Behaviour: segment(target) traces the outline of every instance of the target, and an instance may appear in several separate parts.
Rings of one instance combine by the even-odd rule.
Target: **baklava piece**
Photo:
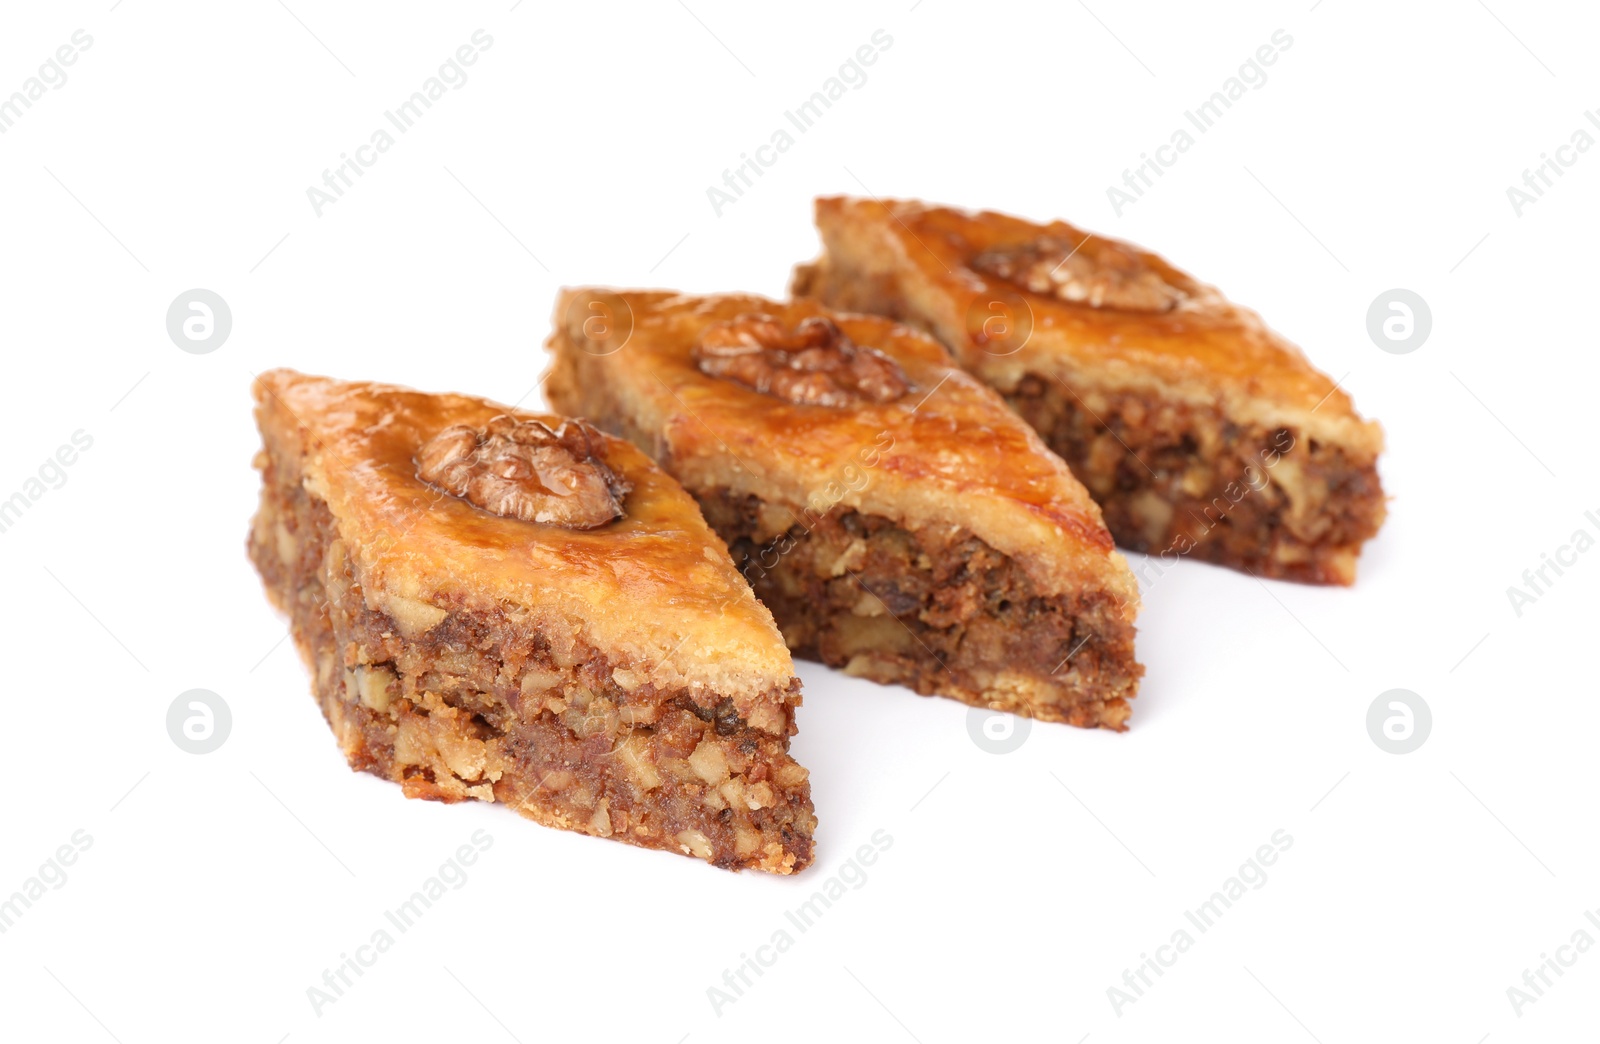
[[[340,382],[277,369],[255,382],[263,489],[248,548],[273,601],[287,613],[324,714],[351,766],[396,781],[410,798],[498,801],[545,825],[698,857],[723,868],[793,873],[811,862],[815,821],[806,772],[788,754],[800,684],[769,612],[755,600],[689,497],[634,447],[574,420],[516,411],[473,397],[424,394],[387,385]]]
[[[1065,466],[993,392],[955,366],[943,348],[921,333],[879,317],[833,314],[814,302],[778,303],[752,296],[689,297],[668,293],[574,290],[558,301],[548,396],[557,409],[586,417],[640,445],[693,494],[796,653],[872,680],[1048,720],[1122,729],[1142,672],[1133,655],[1137,587],[1091,499]]]
[[[1067,462],[1101,506],[1111,531],[1121,546],[1170,558],[1186,555],[1265,576],[1317,583],[1352,584],[1361,544],[1377,533],[1386,511],[1376,463],[1383,444],[1381,428],[1357,415],[1348,396],[1257,316],[1146,251],[1057,222],[1043,226],[991,212],[975,213],[908,202],[824,198],[815,205],[825,255],[795,272],[794,292],[834,307],[878,313],[925,329],[951,348],[963,366],[999,391]]]

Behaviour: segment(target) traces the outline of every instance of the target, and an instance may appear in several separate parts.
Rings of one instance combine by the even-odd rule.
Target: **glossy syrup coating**
[[[1115,590],[1134,612],[1138,591],[1101,518],[1100,510],[1065,465],[992,390],[959,368],[942,345],[915,329],[880,317],[834,312],[811,300],[779,302],[744,293],[696,297],[666,292],[577,289],[564,292],[556,307],[555,366],[547,385],[553,402],[657,448],[656,456],[691,489],[729,489],[780,504],[835,507],[894,518],[911,527],[963,525],[999,551],[1017,558],[1044,592],[1074,590],[1087,581]],[[791,402],[703,371],[696,357],[706,332],[749,315],[763,315],[788,332],[825,318],[854,344],[883,353],[917,390],[883,401],[854,401],[843,407]],[[591,339],[590,304],[599,301],[625,318],[605,342]]]
[[[340,381],[276,369],[260,376],[254,386],[261,422],[305,453],[306,484],[326,502],[373,606],[424,628],[456,612],[519,613],[613,653],[621,667],[646,671],[661,690],[687,686],[733,699],[741,717],[787,733],[789,710],[772,702],[771,691],[793,677],[792,662],[767,610],[757,602],[688,494],[631,444],[595,431],[604,461],[626,492],[620,496],[621,517],[585,530],[544,524],[495,513],[426,482],[418,474],[418,452],[452,426],[486,430],[501,417],[559,430],[567,418],[516,410],[470,396],[422,393],[390,385]]]
[[[875,284],[880,303],[934,333],[960,356],[962,364],[1007,392],[1028,372],[1064,380],[1076,388],[1150,392],[1196,405],[1220,404],[1240,420],[1267,425],[1288,424],[1320,438],[1339,441],[1355,453],[1375,458],[1383,443],[1379,426],[1358,416],[1347,394],[1258,316],[1149,251],[1057,221],[1039,223],[989,211],[970,211],[915,202],[834,197],[816,200],[816,218],[829,254],[818,266],[801,266],[796,291],[831,276],[827,269],[847,257],[852,270],[830,273],[840,283]]]

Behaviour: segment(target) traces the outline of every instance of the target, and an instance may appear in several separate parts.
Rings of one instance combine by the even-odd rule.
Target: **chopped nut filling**
[[[857,345],[832,321],[824,317],[807,318],[791,331],[770,315],[749,313],[707,327],[693,353],[700,372],[739,383],[756,391],[800,405],[845,406],[864,402],[885,403],[897,400],[910,390],[911,383],[897,362],[875,349]]]
[[[1374,462],[1352,459],[1344,450],[1283,428],[1239,426],[1218,411],[1174,403],[1152,403],[1133,393],[1068,393],[1059,382],[1029,374],[1005,397],[1065,461],[1102,507],[1106,524],[1120,546],[1153,554],[1184,556],[1245,569],[1256,575],[1318,583],[1349,583],[1353,579],[1356,551],[1377,532],[1385,514],[1384,498]]]
[[[1041,595],[1021,565],[957,526],[907,530],[885,517],[849,511],[832,511],[809,527],[798,523],[778,533],[762,520],[765,503],[720,487],[697,493],[701,506],[763,603],[771,609],[794,654],[842,668],[846,673],[984,706],[1085,727],[1123,728],[1143,669],[1133,659],[1134,626],[1111,596],[1093,592]]]
[[[685,687],[657,689],[646,671],[629,668],[575,634],[546,630],[511,611],[451,612],[423,632],[408,636],[384,608],[374,607],[326,503],[305,490],[293,461],[266,455],[261,504],[250,538],[250,554],[274,598],[290,614],[295,640],[314,667],[316,695],[350,766],[398,782],[410,798],[503,803],[537,822],[649,848],[685,852],[723,868],[792,873],[812,862],[815,825],[807,771],[787,753],[799,681],[791,678],[766,694],[781,701],[773,733],[740,718],[732,700]]]
[[[458,425],[444,429],[423,446],[416,457],[420,479],[496,515],[575,529],[589,529],[614,521],[623,515],[622,500],[630,490],[628,482],[614,473],[603,460],[599,435],[582,421],[570,420],[553,429],[538,420],[519,421],[502,414],[482,428]]]
[[[981,252],[969,264],[974,270],[996,276],[1034,293],[1095,307],[1134,312],[1159,313],[1169,311],[1182,301],[1185,293],[1169,284],[1134,253],[1117,243],[1090,237],[1077,245],[1056,236],[1045,236],[1028,243]]]

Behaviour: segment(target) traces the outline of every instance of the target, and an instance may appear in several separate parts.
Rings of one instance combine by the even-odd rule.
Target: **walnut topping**
[[[570,420],[553,429],[537,419],[521,421],[501,414],[481,428],[459,425],[444,429],[423,446],[416,457],[419,478],[490,513],[522,520],[584,530],[612,522],[623,514],[622,501],[632,486],[609,468],[604,461],[602,436],[580,420]]]
[[[876,349],[856,345],[830,318],[812,316],[790,331],[771,315],[749,313],[707,327],[694,351],[695,362],[704,374],[733,381],[756,391],[801,405],[844,406],[863,402],[886,403],[900,398],[910,390],[912,384],[896,361]]]
[[[1166,281],[1134,252],[1120,244],[1092,237],[1077,245],[1055,236],[1044,236],[1032,242],[986,251],[972,259],[970,266],[977,271],[996,276],[1037,294],[1052,296],[1064,301],[1123,311],[1153,313],[1168,312],[1182,301],[1186,294]]]

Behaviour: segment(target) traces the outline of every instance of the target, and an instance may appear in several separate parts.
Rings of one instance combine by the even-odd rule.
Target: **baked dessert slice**
[[[287,613],[322,710],[351,766],[399,782],[408,798],[498,801],[545,825],[694,856],[724,868],[793,873],[811,862],[815,821],[806,771],[788,753],[800,688],[781,637],[686,493],[634,447],[577,421],[523,412],[461,395],[430,395],[382,384],[346,383],[277,369],[258,378],[253,389],[264,447],[256,459],[264,482],[248,548],[273,601]]]
[[[797,655],[822,661],[857,676],[1048,720],[1122,729],[1141,674],[1133,648],[1138,589],[1091,499],[1065,466],[993,392],[955,366],[942,346],[919,332],[880,317],[832,314],[813,301],[781,303],[746,295],[695,297],[667,293],[572,290],[558,300],[547,394],[557,409],[586,417],[642,446],[692,493]]]
[[[1089,487],[1119,545],[1171,559],[1185,555],[1266,576],[1318,583],[1351,584],[1361,544],[1376,533],[1386,513],[1377,467],[1383,432],[1355,412],[1347,395],[1258,317],[1149,252],[1057,222],[1042,225],[990,212],[975,213],[912,202],[825,198],[815,204],[824,257],[796,271],[793,290],[834,307],[879,313],[926,329],[952,349],[962,365],[999,391]]]

